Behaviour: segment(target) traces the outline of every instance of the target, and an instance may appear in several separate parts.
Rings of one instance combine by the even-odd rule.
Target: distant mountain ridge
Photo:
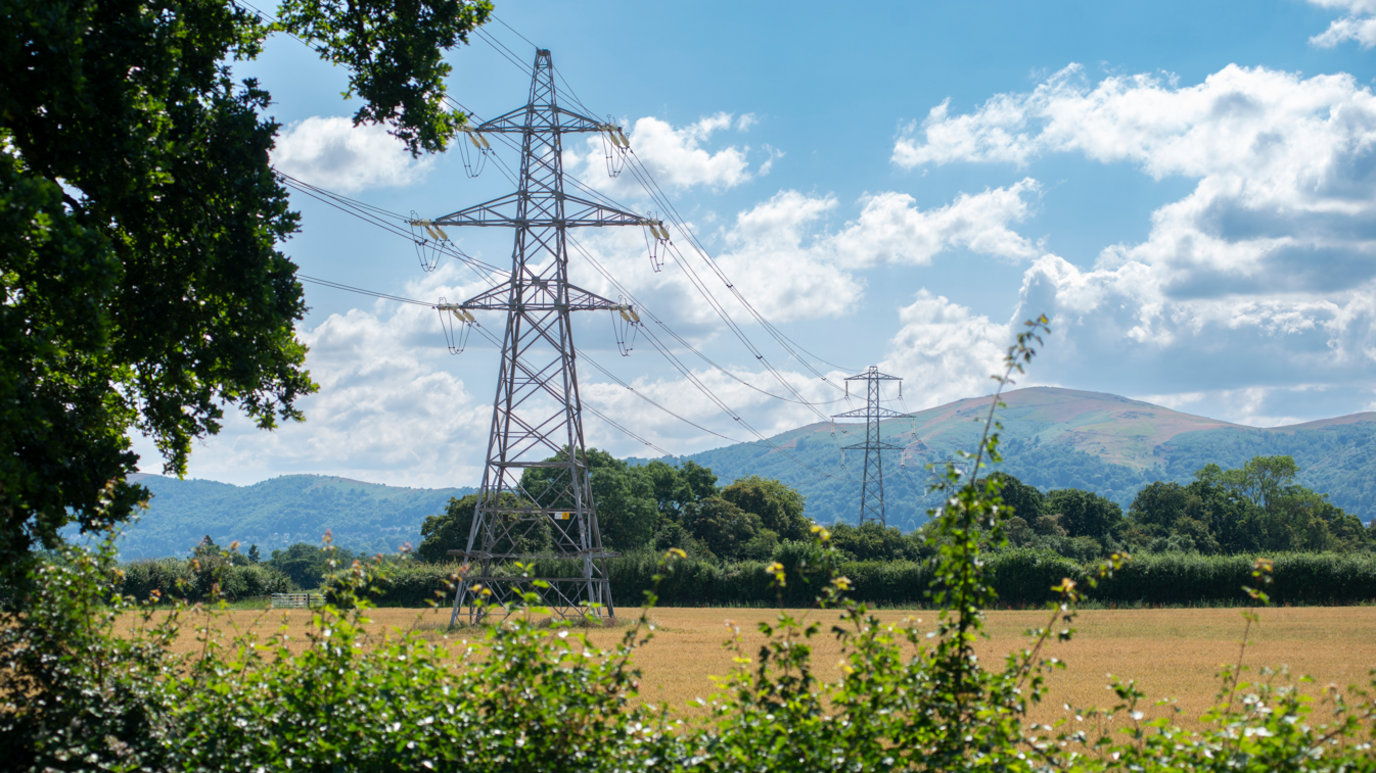
[[[441,513],[450,498],[474,492],[473,488],[416,489],[369,483],[336,476],[287,475],[244,487],[199,479],[183,480],[142,473],[130,477],[152,492],[149,509],[129,528],[120,544],[121,558],[130,559],[186,554],[207,534],[223,546],[237,539],[243,552],[256,543],[263,555],[298,542],[318,543],[328,528],[336,545],[355,550],[392,553],[406,543],[419,544],[424,517]]]
[[[1365,521],[1376,514],[1376,413],[1361,413],[1263,430],[1200,417],[1116,395],[1038,386],[1004,394],[1002,469],[1041,489],[1078,488],[1105,495],[1126,507],[1140,488],[1155,480],[1187,481],[1206,463],[1237,468],[1255,455],[1292,455],[1302,469],[1299,481]],[[392,552],[406,542],[417,544],[424,517],[440,513],[450,498],[476,492],[475,488],[414,489],[362,482],[336,476],[288,475],[247,486],[140,474],[134,477],[154,493],[148,511],[128,529],[120,550],[125,559],[185,554],[207,533],[222,545],[238,539],[244,547],[256,543],[264,554],[297,542],[318,542],[328,528],[339,546],[371,552]],[[750,475],[781,479],[807,496],[806,515],[821,523],[855,522],[863,455],[839,449],[863,436],[863,426],[818,423],[779,434],[768,443],[738,444],[683,457],[712,468],[724,483]],[[881,437],[904,449],[885,456],[885,488],[889,524],[908,530],[921,525],[934,501],[924,492],[930,477],[924,466],[954,458],[958,451],[975,448],[991,397],[959,400],[882,423]]]
[[[1332,502],[1366,521],[1376,513],[1376,413],[1362,413],[1270,429],[1253,428],[1193,415],[1117,395],[1048,387],[1034,387],[1007,392],[998,416],[1003,425],[1002,469],[1041,489],[1076,488],[1094,491],[1127,506],[1140,488],[1156,480],[1188,481],[1206,463],[1236,468],[1255,455],[1292,455],[1301,467],[1300,483],[1330,496]],[[840,446],[856,442],[864,426],[817,423],[782,433],[770,442],[733,445],[684,457],[710,467],[726,481],[753,474],[781,479],[807,495],[807,515],[822,523],[855,521],[858,511],[859,476],[863,471],[863,455],[857,451],[842,452]],[[881,423],[881,438],[904,449],[885,456],[885,484],[889,523],[909,530],[926,521],[926,509],[936,503],[924,492],[929,478],[925,465],[955,458],[958,451],[975,448],[992,397],[963,399]]]

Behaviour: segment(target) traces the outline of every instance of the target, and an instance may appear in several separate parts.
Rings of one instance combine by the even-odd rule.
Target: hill
[[[131,478],[148,488],[152,495],[149,509],[129,528],[119,546],[122,558],[129,559],[185,554],[207,534],[224,546],[237,539],[245,552],[254,543],[264,555],[297,542],[318,543],[328,528],[340,547],[371,552],[394,552],[404,543],[420,544],[420,527],[426,516],[440,513],[450,498],[474,492],[473,488],[419,489],[386,486],[331,476],[305,475],[282,476],[245,487],[205,480],[183,480],[148,474],[139,474]]]
[[[1142,487],[1156,480],[1190,481],[1196,470],[1210,462],[1233,468],[1260,454],[1293,456],[1302,469],[1300,484],[1330,495],[1332,502],[1366,521],[1376,513],[1376,413],[1363,413],[1291,426],[1263,429],[1230,424],[1115,395],[1039,386],[1006,393],[1001,413],[1004,461],[1001,469],[1040,489],[1075,488],[1093,491],[1127,506]],[[859,480],[864,468],[863,451],[841,451],[841,446],[863,440],[864,426],[820,423],[785,432],[764,443],[737,444],[685,457],[712,468],[726,482],[751,474],[780,479],[807,495],[807,514],[819,522],[856,521]],[[881,423],[881,438],[904,449],[886,455],[884,471],[889,523],[907,530],[922,524],[933,501],[924,493],[930,477],[924,466],[949,460],[976,444],[991,397],[965,399]]]
[[[1127,506],[1142,487],[1156,480],[1190,481],[1195,471],[1209,462],[1235,468],[1256,455],[1291,455],[1301,467],[1300,484],[1330,495],[1332,502],[1366,521],[1376,513],[1376,413],[1362,413],[1285,427],[1262,429],[1230,424],[1114,395],[1056,388],[1028,388],[1005,393],[1002,469],[1041,489],[1077,488],[1096,492]],[[330,476],[290,475],[247,486],[142,474],[135,477],[153,493],[149,511],[127,531],[120,552],[127,559],[185,554],[207,533],[219,543],[257,544],[264,554],[300,541],[315,543],[330,528],[337,544],[355,550],[391,552],[404,543],[418,544],[423,518],[441,512],[450,498],[474,492],[473,488],[419,489],[392,487]],[[864,453],[840,448],[863,439],[864,426],[820,423],[776,435],[770,443],[737,444],[684,457],[714,469],[723,484],[750,475],[778,478],[807,496],[806,514],[820,523],[855,522]],[[889,523],[909,531],[925,522],[927,508],[936,504],[925,492],[930,476],[925,465],[951,459],[976,444],[991,399],[985,396],[953,402],[882,423],[881,437],[904,450],[886,455],[884,480]]]

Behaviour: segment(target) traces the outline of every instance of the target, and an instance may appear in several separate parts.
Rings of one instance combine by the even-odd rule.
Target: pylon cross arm
[[[578,133],[605,131],[606,123],[556,105],[551,110],[549,105],[532,105],[528,104],[479,124],[471,131],[485,133],[509,133],[524,134],[528,129],[540,132]],[[547,122],[527,123],[527,117],[532,111]],[[549,120],[551,112],[554,116]]]
[[[872,417],[887,418],[909,418],[911,414],[894,411],[890,409],[876,406],[875,408],[864,408],[833,415],[832,418],[868,418]]]
[[[510,194],[433,219],[430,224],[440,226],[520,227],[593,227],[631,225],[648,225],[655,222],[641,215],[577,197],[563,194],[556,194],[550,197],[562,200],[564,204],[564,217],[519,216],[520,192]]]
[[[472,310],[509,311],[555,311],[559,310],[580,311],[619,310],[625,308],[625,304],[617,303],[592,292],[564,282],[565,293],[561,297],[555,280],[532,280],[527,278],[514,280],[533,292],[532,297],[524,299],[518,303],[513,302],[512,282],[499,285],[457,305],[457,307]]]

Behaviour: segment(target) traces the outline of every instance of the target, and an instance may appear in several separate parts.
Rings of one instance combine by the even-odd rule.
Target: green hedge
[[[1252,576],[1253,558],[1245,556],[1210,556],[1166,553],[1137,556],[1090,596],[1108,601],[1160,604],[1206,603],[1244,599],[1241,587],[1257,585]],[[1369,554],[1292,553],[1275,555],[1273,582],[1266,590],[1275,604],[1336,604],[1376,600],[1376,558]]]
[[[208,599],[217,575],[221,586],[220,595],[227,600],[243,599],[267,596],[273,593],[284,593],[291,590],[291,583],[285,575],[274,569],[261,565],[234,566],[224,565],[214,572],[204,569],[197,573],[185,559],[164,558],[156,560],[135,561],[122,567],[123,577],[117,589],[118,593],[142,601],[148,599],[155,589],[163,599],[185,599],[192,602]]]
[[[1223,604],[1245,601],[1243,586],[1254,585],[1251,557],[1168,554],[1140,554],[1089,593],[1090,600],[1111,603],[1159,605]],[[781,593],[772,588],[765,562],[748,561],[725,563],[690,559],[675,562],[658,589],[660,606],[809,605],[821,584],[815,568],[779,557],[786,568],[787,585]],[[1275,604],[1342,604],[1376,600],[1376,557],[1364,554],[1351,555],[1296,553],[1275,556],[1274,582],[1267,590]],[[1002,606],[1039,606],[1056,597],[1051,588],[1067,577],[1081,583],[1094,568],[1050,552],[1019,549],[994,553],[985,558]],[[875,604],[924,605],[932,574],[930,563],[865,561],[843,563],[839,572],[852,580],[853,598]],[[392,577],[377,584],[377,603],[388,606],[424,606],[429,599],[452,604],[451,582],[459,566],[410,563],[396,568]],[[624,606],[640,606],[658,570],[657,555],[636,553],[609,561],[613,598]],[[539,561],[532,566],[535,576],[574,576],[580,570],[575,562]]]

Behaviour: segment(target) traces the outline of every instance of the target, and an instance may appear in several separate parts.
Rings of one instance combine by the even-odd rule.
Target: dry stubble
[[[1222,664],[1237,662],[1244,621],[1238,609],[1165,609],[1157,610],[1094,610],[1082,612],[1074,624],[1077,632],[1070,643],[1050,643],[1048,653],[1067,662],[1068,668],[1051,676],[1047,701],[1033,711],[1033,719],[1042,723],[1069,716],[1063,707],[1112,706],[1115,698],[1107,689],[1108,674],[1136,681],[1149,700],[1174,699],[1183,712],[1177,721],[1188,727],[1212,703],[1219,684],[1216,675]],[[658,608],[650,615],[656,624],[655,638],[635,655],[635,664],[643,671],[642,700],[668,704],[676,715],[699,718],[707,713],[695,700],[710,697],[715,689],[710,677],[728,674],[734,653],[722,646],[735,626],[740,629],[745,653],[754,656],[763,640],[757,623],[776,619],[777,609]],[[1311,675],[1315,694],[1326,685],[1369,684],[1368,670],[1376,666],[1376,607],[1316,607],[1261,610],[1261,624],[1253,627],[1244,663],[1252,668],[1288,666],[1293,675]],[[226,635],[234,627],[257,630],[261,638],[283,630],[295,647],[304,646],[312,614],[305,610],[239,610],[226,613],[213,628]],[[1004,654],[1028,645],[1022,631],[1047,623],[1046,612],[997,611],[988,613],[989,640],[980,645],[980,655],[990,667],[1000,667]],[[429,637],[440,638],[448,618],[448,610],[379,609],[371,611],[369,631],[378,636],[415,627]],[[824,626],[813,642],[815,663],[822,678],[836,678],[842,651],[829,632],[835,612],[810,612]],[[878,617],[895,625],[907,618],[922,620],[921,629],[931,629],[935,613],[916,611],[884,611]],[[195,629],[209,618],[192,614],[187,617],[176,650],[196,651]],[[609,646],[619,640],[625,628],[583,631],[596,643]],[[479,633],[469,630],[450,637],[476,639]]]

